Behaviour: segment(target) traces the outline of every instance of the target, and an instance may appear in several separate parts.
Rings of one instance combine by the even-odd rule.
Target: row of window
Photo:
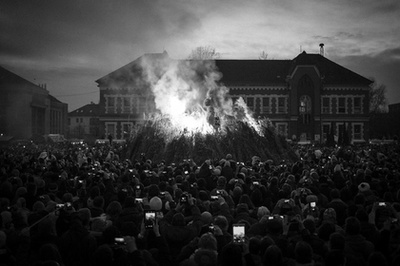
[[[127,114],[138,113],[136,114],[147,112],[150,108],[150,101],[147,101],[146,97],[140,96],[125,96],[109,95],[105,95],[105,114],[114,114],[118,113]]]
[[[233,96],[232,99],[234,102],[240,97],[242,97],[246,103],[246,104],[251,111],[256,112],[256,100],[259,99],[261,104],[260,109],[260,114],[270,114],[274,113],[279,114],[287,114],[288,112],[288,96],[267,96],[259,97],[242,95],[240,96]],[[274,106],[275,108],[272,107]]]
[[[151,110],[151,101],[148,101],[144,96],[123,96],[105,95],[105,113],[108,114],[124,113],[128,114],[133,113],[142,113]],[[363,96],[332,96],[322,96],[321,105],[321,110],[322,114],[363,114]],[[239,96],[232,96],[233,101],[235,101],[240,97],[242,97],[249,109],[256,113],[256,106],[259,105],[259,114],[270,114],[274,113],[279,114],[288,114],[288,96],[253,96],[241,95]],[[299,113],[311,113],[312,102],[310,96],[301,96],[299,103]],[[259,104],[257,104],[257,99],[259,99]]]
[[[359,96],[322,96],[322,104],[321,102],[322,107],[321,108],[322,114],[334,114],[332,113],[339,114],[363,114],[363,97]],[[334,113],[333,107],[335,107],[335,111]],[[351,106],[351,111],[350,109]]]
[[[322,114],[363,114],[363,96],[322,96],[321,104],[321,108]],[[256,112],[256,103],[258,98],[261,106],[259,110],[261,114],[270,114],[274,113],[279,114],[288,114],[288,96],[247,96],[243,95],[242,97],[251,111]],[[299,113],[304,114],[311,113],[312,102],[310,96],[301,96],[299,103]],[[239,97],[232,97],[233,100],[235,100]],[[273,106],[275,106],[275,112],[273,112]]]

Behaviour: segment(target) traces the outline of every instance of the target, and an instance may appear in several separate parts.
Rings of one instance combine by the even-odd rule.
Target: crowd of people
[[[267,265],[400,265],[400,146],[396,143],[389,145],[366,145],[342,147],[293,146],[298,156],[298,161],[276,161],[255,156],[241,163],[228,153],[225,158],[211,158],[202,162],[195,162],[189,158],[176,163],[154,162],[143,153],[140,158],[124,159],[125,148],[116,144],[88,145],[36,145],[31,143],[11,145],[0,149],[0,265],[180,265],[184,266]]]

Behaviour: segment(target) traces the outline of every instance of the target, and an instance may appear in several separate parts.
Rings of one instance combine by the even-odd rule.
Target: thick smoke
[[[229,95],[229,89],[218,84],[222,75],[217,69],[214,61],[210,60],[173,60],[166,56],[161,56],[157,58],[152,57],[148,58],[143,58],[142,65],[148,82],[154,95],[155,107],[162,115],[167,117],[171,120],[171,124],[176,128],[192,131],[199,131],[205,133],[210,133],[215,130],[222,130],[229,125],[229,121],[236,119],[246,122],[253,126],[257,124],[251,116],[251,114],[243,100],[238,101],[234,105]]]

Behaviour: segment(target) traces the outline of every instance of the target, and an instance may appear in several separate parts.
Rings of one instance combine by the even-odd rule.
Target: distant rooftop
[[[99,114],[99,104],[91,103],[86,105],[85,105],[69,113],[68,112],[68,116],[90,116],[98,116]]]

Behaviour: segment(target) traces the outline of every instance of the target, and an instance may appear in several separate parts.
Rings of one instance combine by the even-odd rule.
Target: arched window
[[[306,95],[304,95],[300,97],[299,106],[299,113],[301,117],[303,124],[309,124],[311,119],[311,115],[312,105],[310,96]]]

